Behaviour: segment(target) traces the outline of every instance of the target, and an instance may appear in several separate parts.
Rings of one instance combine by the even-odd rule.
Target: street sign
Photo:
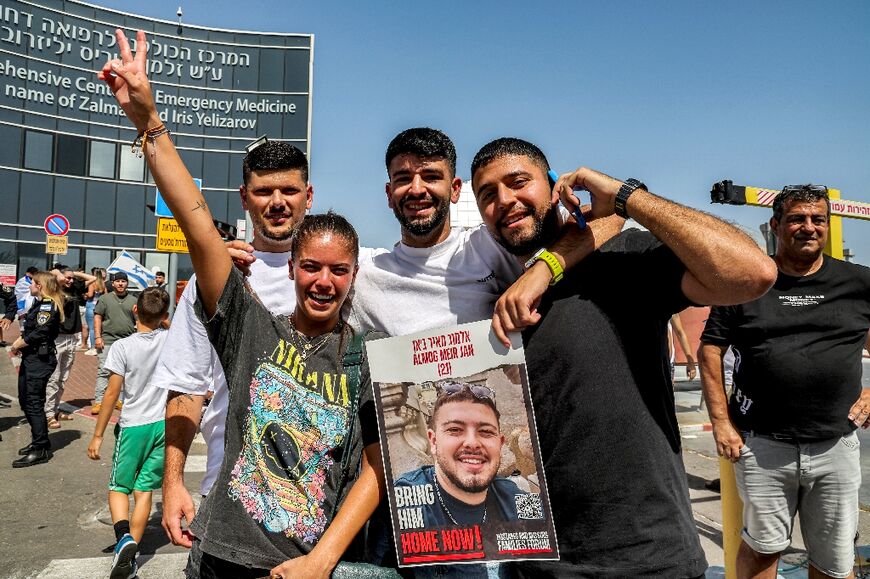
[[[64,235],[52,235],[50,234],[46,236],[46,253],[56,255],[66,255],[68,251],[68,237]]]
[[[176,220],[169,218],[159,218],[157,225],[157,234],[156,251],[178,253],[188,253],[187,241],[181,229]]]
[[[155,186],[155,193],[156,193],[154,209],[155,216],[159,218],[173,218],[172,213],[165,202],[159,190]],[[194,178],[193,180],[201,192],[202,189],[202,178]]]
[[[10,286],[16,286],[16,264],[0,264],[0,284]]]
[[[51,214],[46,219],[44,223],[44,229],[48,235],[57,236],[66,236],[70,228],[69,220],[64,216],[60,214]]]

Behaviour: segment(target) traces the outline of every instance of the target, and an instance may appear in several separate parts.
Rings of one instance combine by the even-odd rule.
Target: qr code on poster
[[[519,519],[531,520],[538,519],[543,519],[543,515],[542,502],[539,494],[534,493],[529,494],[515,495],[515,504]]]

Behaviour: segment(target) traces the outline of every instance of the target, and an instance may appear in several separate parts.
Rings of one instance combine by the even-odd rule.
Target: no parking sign
[[[57,236],[66,236],[70,228],[69,220],[64,216],[60,214],[51,214],[46,219],[44,223],[44,228],[47,234]]]

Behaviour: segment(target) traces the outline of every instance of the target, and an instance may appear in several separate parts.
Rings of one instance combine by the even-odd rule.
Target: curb
[[[708,422],[709,423],[697,424],[683,425],[679,427],[680,433],[681,434],[700,432],[712,432],[712,424]]]

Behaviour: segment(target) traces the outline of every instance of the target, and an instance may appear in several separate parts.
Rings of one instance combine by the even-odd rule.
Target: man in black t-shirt
[[[815,576],[851,577],[854,559],[853,542],[857,528],[858,494],[861,479],[856,428],[870,426],[870,389],[861,388],[862,369],[861,354],[870,326],[870,269],[823,255],[828,235],[830,207],[825,186],[788,186],[775,198],[770,226],[777,238],[776,263],[780,272],[772,290],[757,300],[738,306],[713,308],[702,336],[701,359],[703,386],[719,454],[734,462],[738,489],[744,504],[744,526],[737,560],[738,576],[775,576],[779,554],[789,545],[795,513],[801,512],[801,529]],[[723,386],[722,359],[730,344],[735,354],[733,388],[729,402]]]
[[[666,577],[674,579],[702,576],[707,567],[693,518],[681,456],[667,348],[667,321],[690,304],[731,303],[753,299],[765,292],[774,281],[775,267],[751,239],[733,227],[713,217],[655,196],[636,180],[621,181],[585,168],[558,178],[552,191],[547,179],[548,162],[538,147],[518,139],[498,139],[480,149],[472,164],[472,184],[483,219],[495,239],[518,256],[530,257],[527,267],[543,260],[552,271],[551,287],[527,321],[534,325],[524,335],[526,359],[545,473],[559,545],[560,562],[516,562],[517,571],[524,577]],[[571,189],[589,190],[592,198],[591,217],[630,216],[651,232],[624,231],[562,277],[562,263],[541,250],[554,236],[553,215],[561,193],[572,210],[577,204]],[[493,325],[505,330],[515,329],[501,313],[499,303]]]
[[[488,386],[448,381],[437,385],[438,394],[430,419],[428,435],[434,466],[427,465],[403,474],[395,482],[397,501],[406,494],[399,490],[404,487],[418,487],[425,492],[415,494],[429,498],[422,503],[423,522],[427,530],[445,526],[470,525],[517,520],[517,496],[528,494],[507,478],[497,476],[505,438],[500,429],[500,414],[495,404],[494,393]]]

